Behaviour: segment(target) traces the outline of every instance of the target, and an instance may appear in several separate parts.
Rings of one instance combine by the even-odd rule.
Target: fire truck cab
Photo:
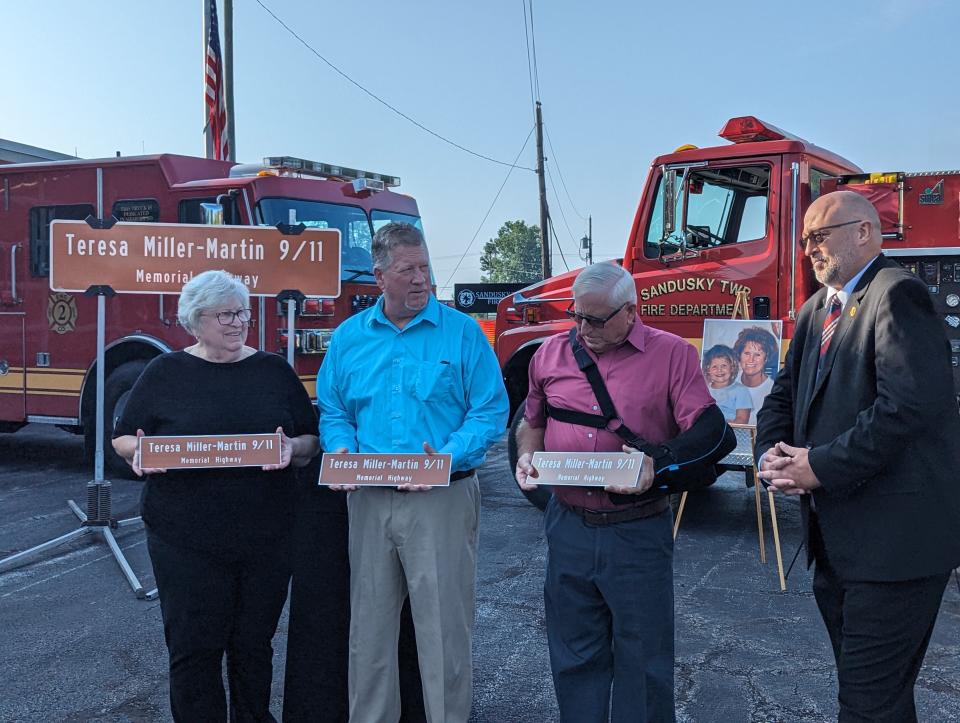
[[[96,300],[92,297],[49,290],[49,226],[54,219],[79,220],[114,216],[120,221],[259,225],[298,224],[318,228],[338,228],[341,233],[341,295],[337,298],[307,298],[297,306],[295,368],[308,391],[314,397],[316,374],[333,330],[342,320],[374,303],[379,293],[372,273],[371,241],[378,227],[399,220],[422,228],[416,200],[391,190],[399,184],[399,178],[286,156],[265,158],[262,164],[242,164],[165,154],[136,157],[0,165],[0,431],[13,432],[28,423],[49,423],[86,436],[86,448],[92,460],[95,420]],[[176,323],[177,295],[118,295],[106,300],[105,455],[109,471],[120,475],[128,470],[109,445],[116,410],[151,357],[189,345],[191,337]],[[274,299],[254,298],[249,345],[284,354],[287,347],[286,311]]]
[[[731,318],[738,290],[746,290],[752,319],[782,319],[785,355],[800,305],[818,288],[800,241],[804,213],[811,202],[822,194],[845,188],[865,195],[880,211],[885,252],[918,275],[927,283],[951,344],[956,388],[960,391],[960,231],[960,171],[867,174],[846,159],[751,116],[730,119],[719,133],[729,144],[707,148],[683,146],[652,161],[622,260],[618,260],[636,279],[639,313],[644,323],[673,332],[700,346],[704,318]],[[564,313],[572,301],[572,284],[579,269],[531,285],[498,304],[496,348],[513,409],[510,447],[527,390],[527,369],[531,356],[546,338],[571,327]]]

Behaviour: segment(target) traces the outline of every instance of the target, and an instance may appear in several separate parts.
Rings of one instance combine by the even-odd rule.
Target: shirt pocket
[[[415,395],[418,400],[428,403],[452,402],[454,391],[453,368],[450,363],[423,362],[418,364],[416,373],[414,389]]]

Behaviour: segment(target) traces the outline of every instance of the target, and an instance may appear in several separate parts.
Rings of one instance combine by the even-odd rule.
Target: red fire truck
[[[51,220],[114,216],[121,221],[180,223],[216,223],[254,225],[299,224],[316,228],[340,229],[342,293],[338,298],[307,298],[298,304],[295,336],[295,368],[308,391],[314,397],[317,370],[333,329],[344,319],[374,303],[379,292],[372,277],[371,237],[379,227],[395,219],[422,227],[415,199],[390,190],[400,183],[396,177],[289,157],[270,157],[261,164],[242,164],[167,154],[136,157],[0,165],[0,431],[13,432],[28,423],[48,423],[84,435],[91,460],[95,436],[96,298],[55,292],[49,289],[49,228]],[[115,411],[151,357],[189,344],[191,339],[176,321],[177,295],[118,295],[106,300],[105,439],[111,436]],[[286,307],[271,299],[254,300],[250,343],[264,350],[286,353],[287,343]],[[126,467],[105,443],[106,467],[115,474],[125,474]]]
[[[928,286],[951,343],[956,389],[960,385],[960,171],[867,174],[851,162],[749,115],[730,119],[718,134],[730,144],[707,148],[683,146],[652,161],[621,264],[636,278],[639,314],[645,323],[676,333],[700,347],[704,318],[731,318],[738,290],[747,291],[752,319],[782,319],[785,355],[800,305],[819,288],[800,244],[803,216],[810,203],[820,195],[845,188],[865,195],[880,210],[885,253],[919,275]],[[533,284],[498,304],[496,349],[510,397],[514,417],[510,432],[511,464],[515,463],[514,433],[522,413],[520,408],[527,391],[527,369],[531,356],[545,339],[571,326],[564,312],[571,302],[576,270]]]

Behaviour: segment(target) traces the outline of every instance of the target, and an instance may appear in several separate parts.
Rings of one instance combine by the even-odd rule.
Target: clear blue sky
[[[942,0],[854,0],[846,2],[684,2],[534,0],[534,16],[540,93],[548,137],[548,194],[557,235],[571,267],[580,265],[574,240],[585,234],[587,214],[592,214],[596,259],[621,256],[651,159],[682,144],[715,145],[719,128],[730,116],[752,114],[845,156],[867,170],[935,170],[960,168],[959,54],[960,4]],[[0,86],[0,137],[86,157],[172,152],[202,155],[202,0],[43,2],[0,0],[5,61]],[[344,80],[297,42],[253,0],[234,0],[237,150],[241,162],[283,153],[401,176],[402,190],[418,199],[440,287],[479,229],[454,281],[478,280],[481,247],[507,219],[539,223],[536,175],[516,169],[485,224],[479,225],[506,175],[506,169],[456,150],[409,124]],[[352,78],[430,128],[484,155],[512,161],[533,125],[522,0],[323,2],[319,0],[263,0],[276,14]],[[536,152],[532,138],[518,163],[533,167]],[[554,270],[564,270],[559,254],[555,253]]]

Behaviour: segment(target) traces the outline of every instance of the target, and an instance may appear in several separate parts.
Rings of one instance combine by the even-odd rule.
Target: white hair
[[[195,276],[183,286],[178,305],[177,317],[181,326],[191,333],[196,329],[201,313],[208,311],[229,302],[239,300],[243,308],[249,307],[249,291],[243,282],[228,272],[221,270],[207,270]]]
[[[577,277],[572,288],[574,297],[584,294],[597,294],[607,299],[612,307],[617,307],[629,303],[637,303],[637,297],[636,284],[631,274],[623,267],[613,263],[600,263],[586,267]]]

